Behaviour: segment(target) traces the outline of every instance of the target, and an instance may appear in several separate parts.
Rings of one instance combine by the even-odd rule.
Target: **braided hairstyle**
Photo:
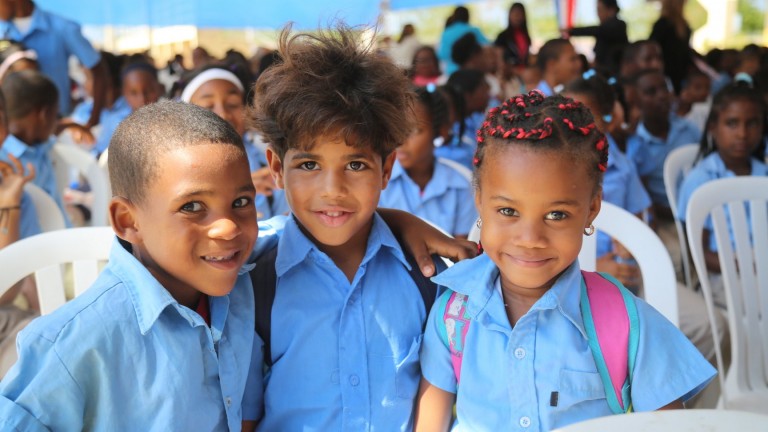
[[[604,135],[597,129],[592,114],[582,103],[560,95],[545,97],[539,90],[534,90],[529,93],[513,97],[489,111],[483,124],[477,132],[477,148],[473,162],[474,166],[475,186],[479,188],[479,180],[484,160],[490,149],[513,145],[524,146],[531,149],[539,149],[567,153],[570,158],[585,167],[595,183],[595,193],[599,190],[608,160],[608,143]]]

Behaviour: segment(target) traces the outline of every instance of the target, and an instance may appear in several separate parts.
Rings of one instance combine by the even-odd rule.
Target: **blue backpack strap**
[[[604,387],[606,398],[611,409],[615,414],[631,412],[631,384],[639,338],[639,323],[636,305],[633,296],[619,281],[607,274],[599,273],[582,272],[580,305],[588,342]],[[600,340],[597,334],[616,330],[617,326],[622,327],[628,331],[626,338],[627,347],[615,347],[616,340]],[[597,309],[608,305],[601,301],[590,301],[590,295],[594,300],[597,296],[604,297],[620,294],[620,301],[625,308]],[[623,365],[627,367],[617,375],[622,378],[617,378],[616,365]],[[620,358],[625,352],[627,356],[625,360]],[[611,378],[611,370],[614,370],[614,379]],[[619,293],[607,291],[617,289]]]
[[[277,278],[275,265],[277,256],[277,247],[274,247],[258,258],[256,262],[256,266],[250,271],[250,275],[255,301],[255,330],[264,343],[263,348],[263,358],[266,367],[272,367],[271,342],[271,313],[276,293],[276,286]]]
[[[461,370],[466,337],[471,321],[469,315],[466,311],[466,305],[469,299],[466,295],[451,291],[447,291],[439,298],[437,306],[442,314],[441,326],[439,329],[439,334],[444,344],[450,353],[452,366],[458,387],[460,382]]]

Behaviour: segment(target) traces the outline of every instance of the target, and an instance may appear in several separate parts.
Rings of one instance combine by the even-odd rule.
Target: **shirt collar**
[[[47,14],[38,7],[37,5],[33,4],[33,8],[31,24],[29,30],[27,34],[31,34],[36,30],[43,32],[48,31],[50,26]]]
[[[536,88],[542,92],[545,96],[550,97],[548,96],[553,96],[554,94],[553,90],[545,80],[541,80],[537,86]]]
[[[23,142],[12,134],[8,134],[3,144],[2,149],[17,158],[20,158],[23,154],[27,153],[32,156],[36,156],[42,154],[47,154],[52,148],[55,145],[56,141],[54,137],[50,137],[47,141],[41,144],[31,146]]]
[[[192,325],[196,325],[192,310],[184,307],[175,300],[172,296],[149,271],[146,267],[139,262],[128,249],[131,245],[115,237],[110,254],[108,267],[121,281],[126,288],[133,305],[140,331],[144,336],[149,332],[167,307],[172,306]],[[215,343],[221,336],[221,332],[224,328],[229,306],[229,295],[210,298],[211,324],[212,336]],[[239,273],[238,284],[245,273],[254,266],[253,265],[243,267]],[[198,324],[204,324],[201,317]]]
[[[484,321],[483,313],[486,309],[495,291],[494,284],[499,272],[494,262],[484,253],[475,258],[459,262],[431,279],[434,283],[447,287],[454,291],[468,296],[467,311],[471,317]],[[586,334],[583,324],[580,307],[581,275],[579,268],[578,261],[574,261],[560,276],[555,283],[533,306],[529,312],[539,310],[556,309],[572,323],[586,340]]]
[[[278,251],[276,261],[276,274],[280,277],[306,260],[310,259],[325,262],[332,263],[331,259],[323,252],[301,230],[293,214],[291,214],[286,221],[282,237],[278,244]],[[374,212],[373,221],[366,248],[366,252],[360,266],[364,265],[369,261],[381,250],[386,250],[399,260],[409,269],[411,269],[396,238],[384,221],[378,214]]]
[[[715,151],[703,159],[700,164],[716,178],[731,177],[736,175],[726,167],[722,159],[717,151]],[[765,164],[753,157],[751,159],[751,171],[750,175],[756,176],[766,175],[767,168]]]
[[[636,132],[637,135],[647,142],[655,144],[660,144],[665,145],[668,141],[673,141],[680,132],[687,127],[689,123],[680,117],[673,113],[670,113],[669,120],[670,125],[666,140],[665,140],[650,133],[644,125],[644,121],[640,121],[637,127]]]
[[[434,169],[432,178],[428,183],[424,191],[426,196],[427,192],[431,195],[440,195],[450,188],[457,189],[465,189],[469,187],[463,176],[456,172],[449,166],[441,162],[440,158],[436,158],[434,162]],[[398,161],[396,161],[392,170],[390,181],[394,181],[400,179],[413,182],[406,171]]]

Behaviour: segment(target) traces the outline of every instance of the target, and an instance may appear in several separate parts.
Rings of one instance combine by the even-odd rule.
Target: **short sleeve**
[[[21,332],[17,341],[18,361],[8,372],[0,384],[0,420],[3,430],[83,430],[84,395],[60,357],[55,344],[39,335],[25,331]]]
[[[628,211],[634,214],[638,214],[651,206],[651,198],[643,185],[638,175],[634,164],[630,163],[628,165],[629,172],[627,179],[627,201],[626,203]]]
[[[68,52],[76,57],[84,67],[91,69],[97,65],[101,59],[100,53],[94,49],[90,42],[83,36],[80,26],[73,22],[67,22],[63,27],[63,33],[62,37]]]
[[[252,349],[251,362],[246,383],[242,407],[242,415],[244,421],[259,421],[263,414],[263,394],[264,390],[263,383],[263,344],[258,334],[255,334]]]
[[[632,378],[631,393],[633,407],[637,411],[649,411],[656,410],[679,399],[685,402],[702,390],[716,376],[716,371],[684,334],[657,311],[640,299],[635,299],[637,306],[640,324],[638,349]]]
[[[443,341],[440,328],[444,326],[442,312],[447,299],[453,292],[449,290],[446,290],[431,309],[426,326],[420,358],[422,373],[423,377],[431,384],[445,391],[456,394],[457,390],[457,385],[451,360],[450,351]]]

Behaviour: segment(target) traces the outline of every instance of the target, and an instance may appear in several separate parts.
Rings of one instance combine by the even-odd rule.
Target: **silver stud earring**
[[[483,228],[482,227],[482,219],[480,218],[478,218],[476,222],[476,227],[479,229]]]
[[[584,235],[589,236],[593,235],[595,232],[595,228],[593,224],[592,225],[591,223],[589,227],[584,229]]]

